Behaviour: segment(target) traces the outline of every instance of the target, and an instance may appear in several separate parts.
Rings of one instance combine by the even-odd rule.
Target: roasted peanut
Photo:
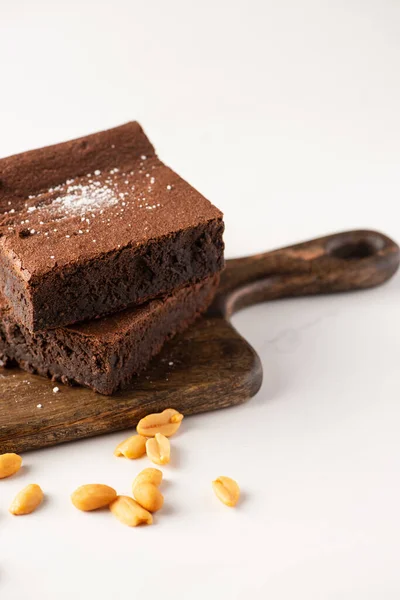
[[[127,496],[118,496],[110,505],[109,507],[111,511],[116,517],[120,521],[124,524],[133,527],[143,524],[151,525],[153,521],[152,515],[133,499]]]
[[[133,483],[133,488],[140,483],[151,483],[158,487],[161,484],[163,475],[159,469],[153,468],[146,468],[138,474]]]
[[[170,408],[160,413],[150,414],[140,420],[137,426],[137,430],[138,434],[148,437],[154,437],[156,433],[160,433],[167,437],[172,436],[178,430],[183,419],[183,415],[174,409]]]
[[[221,476],[212,482],[214,491],[219,500],[228,506],[233,507],[237,504],[240,494],[240,489],[236,481],[228,477]]]
[[[75,507],[83,511],[91,511],[108,506],[117,496],[116,490],[106,485],[100,484],[87,484],[76,489],[71,496],[71,500]]]
[[[164,502],[164,498],[157,487],[153,483],[143,482],[133,485],[133,494],[136,501],[144,508],[150,512],[155,512],[161,509]]]
[[[14,515],[24,515],[32,513],[38,506],[42,503],[44,495],[42,490],[39,485],[35,484],[30,484],[20,491],[15,498],[12,503],[9,509],[9,512]]]
[[[156,433],[154,438],[148,439],[146,443],[146,449],[147,455],[153,463],[161,465],[166,464],[170,461],[170,443],[167,437],[160,433]]]
[[[21,468],[22,462],[22,458],[18,455],[14,453],[8,453],[0,455],[0,479],[8,477],[16,473]]]
[[[114,456],[123,456],[129,459],[137,459],[143,456],[146,452],[146,438],[140,435],[133,435],[122,442],[117,446],[114,452]]]

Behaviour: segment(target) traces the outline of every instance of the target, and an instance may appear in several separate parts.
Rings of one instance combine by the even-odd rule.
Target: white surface
[[[0,599],[21,600],[28,596],[45,600],[79,598],[214,599],[399,599],[400,469],[400,277],[381,289],[352,295],[285,301],[249,309],[234,318],[234,323],[259,352],[264,366],[264,386],[255,399],[241,407],[185,420],[181,434],[173,439],[174,463],[165,470],[168,483],[165,487],[166,505],[153,528],[130,530],[107,514],[81,514],[70,505],[69,494],[79,484],[101,480],[128,494],[134,474],[148,463],[115,459],[111,452],[123,433],[25,455],[22,473],[0,484]],[[256,1],[81,2],[2,1],[0,23],[0,155],[5,155],[113,126],[134,118],[140,119],[162,157],[225,211],[227,256],[249,254],[337,230],[365,227],[380,229],[399,240],[400,152],[400,4],[395,1]],[[41,484],[47,495],[46,505],[34,515],[13,519],[6,510],[14,494],[30,481]],[[245,499],[235,511],[220,505],[211,492],[210,480],[221,473],[238,479]]]

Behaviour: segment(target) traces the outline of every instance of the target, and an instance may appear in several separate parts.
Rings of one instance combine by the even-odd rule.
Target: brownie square
[[[216,275],[195,284],[183,288],[168,297],[152,300],[138,307],[129,308],[116,314],[65,328],[58,328],[32,334],[24,325],[18,324],[5,299],[0,299],[0,358],[4,364],[17,364],[24,370],[46,376],[67,383],[77,383],[90,388],[102,394],[108,395],[128,385],[134,375],[145,368],[151,358],[160,351],[164,343],[176,334],[187,328],[210,304],[214,296],[220,276]]]
[[[222,213],[192,187],[158,159],[152,145],[137,122],[65,143],[24,153],[0,160],[0,291],[8,301],[16,319],[33,332],[59,327],[109,314],[199,281],[220,271],[223,267],[223,228]]]

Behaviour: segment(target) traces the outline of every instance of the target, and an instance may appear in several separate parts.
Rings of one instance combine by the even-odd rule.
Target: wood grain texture
[[[264,254],[228,261],[217,296],[207,315],[201,318],[188,330],[171,341],[153,361],[145,372],[134,379],[130,388],[111,397],[102,396],[84,388],[58,385],[60,392],[53,393],[54,385],[49,380],[18,370],[0,369],[0,453],[11,451],[20,452],[132,427],[145,415],[172,406],[187,415],[230,406],[244,402],[258,391],[262,382],[262,368],[257,354],[232,326],[229,321],[230,316],[239,309],[259,302],[293,296],[358,290],[378,285],[389,279],[399,267],[399,247],[383,234],[367,231],[358,231],[333,235]]]

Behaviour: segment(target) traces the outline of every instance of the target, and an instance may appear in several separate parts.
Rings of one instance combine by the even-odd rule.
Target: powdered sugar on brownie
[[[136,171],[131,170],[126,172],[117,167],[102,171],[98,169],[83,176],[76,177],[56,186],[29,196],[24,208],[19,214],[30,217],[20,221],[20,225],[30,224],[30,226],[25,235],[43,234],[47,237],[57,233],[58,229],[47,225],[72,218],[78,218],[81,223],[85,223],[85,229],[75,222],[64,235],[65,239],[71,239],[73,235],[82,235],[91,231],[91,226],[95,221],[108,227],[115,219],[126,220],[125,211],[129,210],[131,219],[136,210],[145,209],[153,211],[163,205],[159,202],[154,202],[153,195],[157,190],[156,170],[149,179],[148,174],[144,168],[144,158],[142,158]],[[9,225],[16,225],[13,217],[14,209],[5,212],[4,216],[8,215]],[[32,228],[32,222],[36,227]],[[128,227],[132,226],[129,221]]]
[[[55,199],[51,204],[46,206],[46,209],[57,214],[64,214],[74,216],[83,216],[89,211],[104,209],[113,206],[118,203],[118,199],[115,195],[114,191],[109,187],[96,182],[86,185],[70,185],[66,188],[66,192]]]

